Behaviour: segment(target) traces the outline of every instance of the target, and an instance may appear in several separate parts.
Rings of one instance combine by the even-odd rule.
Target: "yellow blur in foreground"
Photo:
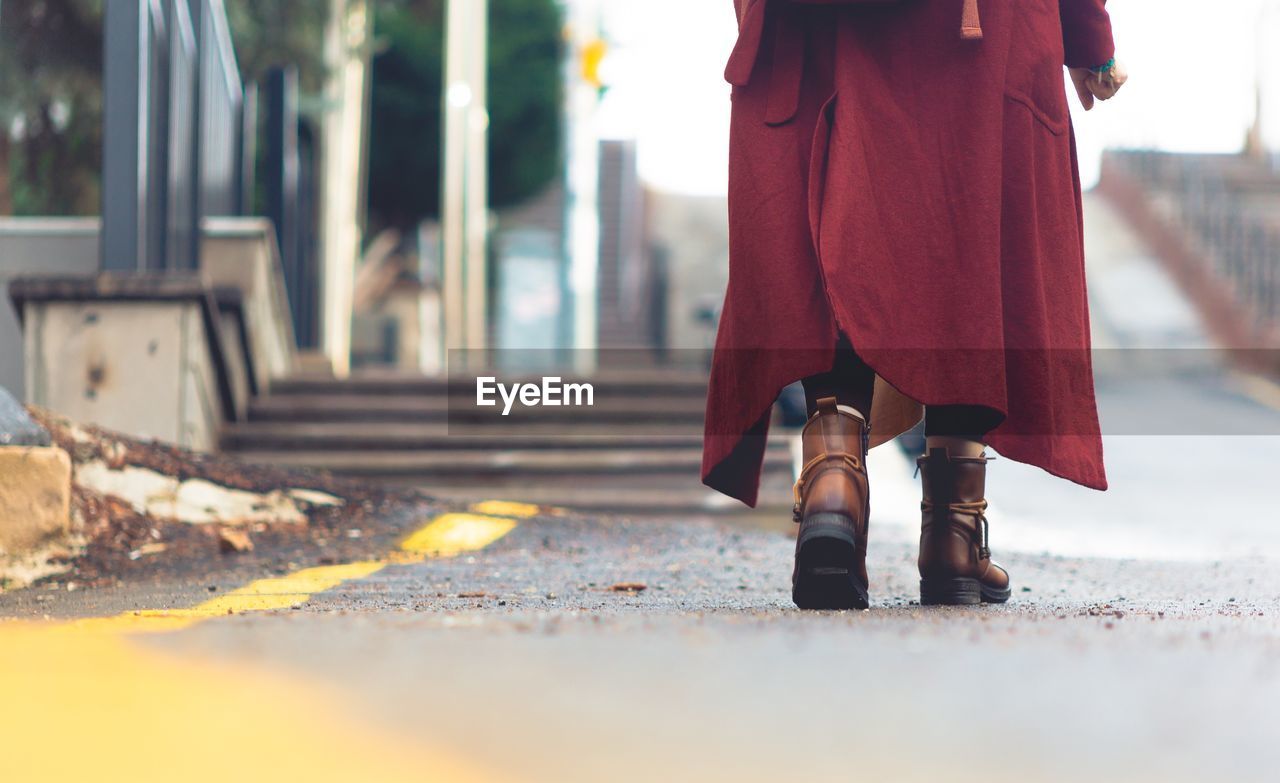
[[[72,627],[16,624],[0,624],[0,688],[6,706],[0,712],[0,780],[13,781],[266,781],[476,781],[496,779],[466,763],[420,744],[391,741],[344,717],[341,701],[314,687],[252,669],[181,659],[149,649],[121,635]]]
[[[430,746],[383,737],[348,717],[340,700],[308,683],[246,667],[176,657],[145,647],[137,633],[175,631],[225,615],[284,609],[304,603],[313,595],[376,573],[388,564],[381,560],[310,568],[250,583],[227,594],[188,608],[139,610],[114,616],[48,624],[0,623],[0,781],[259,781],[483,781],[500,779]],[[474,514],[445,514],[430,521],[401,544],[399,555],[419,560],[481,549],[514,529],[517,521]]]

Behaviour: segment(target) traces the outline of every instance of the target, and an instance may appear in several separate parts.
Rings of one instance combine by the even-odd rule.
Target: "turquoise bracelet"
[[[1106,73],[1115,67],[1116,63],[1115,57],[1111,57],[1105,64],[1091,69],[1094,73],[1102,74]]]

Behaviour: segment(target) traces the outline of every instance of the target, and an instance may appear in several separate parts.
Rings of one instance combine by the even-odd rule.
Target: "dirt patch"
[[[323,562],[363,556],[433,510],[445,508],[417,491],[389,489],[376,484],[338,478],[324,472],[249,463],[219,455],[192,452],[161,443],[135,439],[96,427],[78,424],[44,410],[31,407],[30,414],[51,433],[53,444],[70,453],[73,466],[72,521],[80,546],[53,553],[54,562],[68,567],[54,579],[90,586],[179,569],[198,563],[197,571],[212,571],[245,560]],[[199,524],[152,511],[136,499],[104,492],[77,482],[76,473],[102,472],[103,467],[111,471],[152,474],[166,479],[273,497],[288,494],[291,513],[276,520],[259,513],[244,524],[231,525],[216,521]],[[229,532],[242,546],[226,547]]]
[[[375,500],[394,494],[376,485],[334,477],[322,471],[299,470],[246,462],[226,456],[193,452],[160,442],[138,440],[94,426],[79,424],[42,409],[30,407],[31,416],[50,432],[54,444],[67,451],[76,465],[100,460],[114,470],[129,467],[145,468],[180,480],[203,479],[224,487],[255,492],[267,492],[285,487],[316,490],[348,499]]]

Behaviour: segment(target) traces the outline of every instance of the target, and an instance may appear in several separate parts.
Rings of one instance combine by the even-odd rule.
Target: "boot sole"
[[[942,579],[935,578],[920,580],[920,605],[977,605],[985,603],[1006,603],[1011,596],[1011,588],[998,589],[985,586],[979,580],[971,578],[958,578]]]
[[[847,531],[853,524],[851,519],[839,514],[816,514],[806,520],[806,527],[797,545],[795,578],[793,584],[793,600],[797,607],[808,610],[832,610],[865,609],[869,607],[868,589],[858,579],[857,545],[853,535]],[[830,517],[829,523],[824,524],[824,517]]]

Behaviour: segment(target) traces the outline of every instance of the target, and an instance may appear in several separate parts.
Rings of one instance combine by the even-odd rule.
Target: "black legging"
[[[869,416],[873,397],[875,373],[856,353],[847,339],[841,335],[832,369],[827,372],[805,378],[803,383],[809,415],[817,411],[817,400],[834,396],[839,404],[850,406]],[[985,406],[965,405],[926,406],[925,419],[925,436],[955,437],[978,441],[1002,422],[1003,416],[999,411]]]

